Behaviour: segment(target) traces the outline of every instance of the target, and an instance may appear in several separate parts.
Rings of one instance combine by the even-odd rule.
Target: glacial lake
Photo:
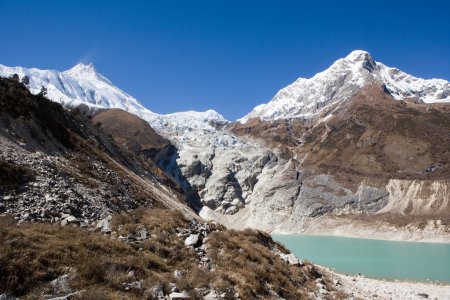
[[[343,274],[361,274],[370,278],[396,280],[425,281],[429,280],[449,284],[450,280],[450,244],[413,242],[402,242],[342,237],[328,236],[314,236],[286,234],[272,234],[273,239],[283,244],[300,259],[308,260],[319,265],[325,266]]]

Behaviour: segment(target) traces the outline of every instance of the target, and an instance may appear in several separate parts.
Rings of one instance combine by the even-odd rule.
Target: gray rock
[[[202,298],[205,300],[216,300],[220,299],[220,297],[217,293],[217,292],[213,290],[211,291]]]
[[[184,243],[185,243],[186,246],[192,246],[194,247],[198,245],[200,240],[200,238],[198,234],[192,234],[186,238]]]
[[[97,223],[96,227],[98,230],[99,228],[101,232],[105,234],[109,234],[112,232],[111,223],[112,218],[113,217],[109,216],[108,217],[101,220]]]
[[[61,223],[62,226],[70,225],[71,224],[75,224],[79,223],[78,219],[75,217],[71,215],[70,215],[64,219]]]
[[[0,294],[0,300],[17,300],[20,298],[17,298],[11,295],[4,293],[5,294]]]
[[[152,299],[165,300],[166,298],[164,294],[164,292],[161,286],[154,286],[148,290],[148,292],[150,295]]]
[[[175,270],[174,272],[174,276],[175,278],[179,278],[182,277],[183,273],[179,270]]]
[[[281,259],[288,263],[292,265],[298,265],[302,266],[303,264],[303,262],[298,259],[294,254],[290,253],[291,254],[286,254],[280,253],[279,255]]]
[[[172,300],[181,300],[190,299],[189,295],[184,291],[180,293],[178,292],[173,292],[170,294],[169,295],[169,299]]]
[[[148,239],[149,235],[147,230],[145,229],[140,229],[142,230],[138,231],[138,236],[139,234],[140,238],[146,240],[144,239]]]
[[[57,297],[51,298],[47,298],[47,300],[70,300],[74,298],[78,293],[79,292],[72,292],[74,293],[70,293],[64,296]]]
[[[67,293],[72,292],[71,288],[70,287],[70,276],[69,274],[65,274],[51,281],[50,284],[52,287],[58,294],[63,293]]]

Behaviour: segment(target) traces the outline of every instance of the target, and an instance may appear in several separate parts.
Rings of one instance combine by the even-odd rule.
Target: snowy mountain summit
[[[299,77],[295,82],[280,90],[269,103],[256,106],[251,112],[239,120],[242,124],[253,118],[259,118],[263,120],[270,120],[296,118],[311,118],[322,108],[337,101],[346,100],[361,88],[367,85],[374,84],[384,85],[396,100],[411,99],[427,103],[450,102],[450,84],[447,80],[435,79],[426,80],[414,77],[395,68],[391,68],[373,59],[369,52],[356,49],[344,58],[338,60],[327,69],[308,79]]]
[[[22,67],[7,67],[0,64],[0,76],[7,77],[13,74],[18,74],[20,78],[27,76],[30,78],[29,90],[33,93],[38,93],[44,85],[47,89],[47,95],[49,99],[62,104],[67,107],[77,107],[81,105],[86,105],[92,109],[105,108],[119,108],[137,115],[142,118],[147,118],[155,114],[143,106],[134,98],[115,86],[106,78],[97,72],[92,63],[87,65],[81,63],[68,70],[61,72],[54,70],[42,70],[34,68],[29,69]]]
[[[52,100],[70,108],[84,105],[93,110],[105,108],[118,108],[134,114],[147,121],[157,130],[166,127],[169,123],[176,127],[210,128],[211,124],[216,123],[227,122],[222,116],[213,110],[209,110],[205,112],[195,112],[191,111],[164,115],[157,114],[146,108],[137,100],[117,87],[109,80],[98,72],[92,63],[88,64],[79,63],[72,68],[68,70],[61,72],[54,70],[42,70],[34,68],[14,67],[9,67],[0,65],[0,76],[7,77],[17,73],[21,79],[27,75],[30,79],[29,90],[35,94],[39,93],[43,86],[47,88],[47,97]]]

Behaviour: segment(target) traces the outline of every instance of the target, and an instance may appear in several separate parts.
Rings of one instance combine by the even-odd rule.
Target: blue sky
[[[382,1],[270,1],[262,0],[248,1],[240,0],[170,1],[98,1],[72,0],[60,1],[0,0],[0,63],[6,65],[65,70],[80,62],[93,62],[97,69],[119,87],[135,97],[151,110],[160,113],[168,113],[178,111],[215,109],[231,121],[248,113],[255,105],[269,101],[278,90],[299,77],[309,77],[326,68],[338,58],[346,56],[353,49],[369,50],[375,59],[419,77],[450,79],[450,1]]]

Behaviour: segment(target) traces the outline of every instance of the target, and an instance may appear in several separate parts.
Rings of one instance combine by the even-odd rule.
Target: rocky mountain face
[[[356,215],[370,214],[374,219],[400,226],[411,225],[412,232],[426,226],[423,222],[443,233],[449,230],[449,225],[441,222],[449,217],[449,145],[450,121],[448,99],[450,88],[448,81],[419,79],[373,60],[368,52],[354,51],[347,57],[338,61],[327,70],[309,79],[300,79],[280,92],[256,115],[252,113],[235,123],[229,124],[222,129],[182,134],[168,131],[162,134],[178,142],[182,172],[197,188],[204,206],[199,215],[207,219],[218,220],[229,226],[261,228],[267,230],[299,232],[315,226],[314,222],[330,217],[354,221]],[[400,225],[395,222],[395,215],[408,217]],[[201,155],[207,150],[215,155]],[[190,170],[196,166],[196,173]]]
[[[254,120],[245,124],[235,123],[231,129],[235,134],[265,140],[269,147],[283,149],[283,154],[292,166],[290,173],[286,171],[276,175],[285,174],[281,182],[286,186],[298,187],[289,194],[276,199],[266,192],[262,195],[270,195],[265,200],[249,207],[247,222],[258,226],[268,226],[259,221],[276,216],[274,222],[266,228],[276,228],[280,230],[295,231],[307,230],[307,221],[318,217],[331,216],[345,217],[363,213],[372,215],[372,219],[385,218],[383,214],[406,215],[412,223],[424,216],[429,219],[449,219],[449,159],[450,107],[446,105],[426,105],[394,100],[381,86],[370,86],[363,89],[347,102],[329,106],[317,120],[311,121],[298,120],[289,122],[287,127],[279,124],[286,124],[277,120],[273,122]],[[447,226],[439,230],[448,230]],[[270,189],[265,182],[264,187]]]
[[[449,81],[435,79],[427,80],[414,77],[394,68],[390,68],[374,60],[368,52],[355,51],[337,61],[328,69],[309,79],[301,78],[277,93],[272,101],[255,108],[251,113],[234,123],[230,123],[214,111],[177,113],[166,115],[158,115],[148,111],[134,112],[132,108],[141,105],[134,99],[128,99],[130,105],[117,105],[112,102],[89,104],[98,111],[98,105],[107,108],[119,107],[144,119],[156,132],[169,140],[171,145],[162,143],[156,148],[132,137],[142,135],[142,129],[122,130],[131,127],[142,128],[139,122],[125,122],[121,125],[99,121],[119,144],[157,165],[188,194],[191,202],[203,218],[218,220],[230,226],[296,232],[307,230],[310,223],[327,217],[349,219],[365,214],[384,220],[396,219],[385,216],[403,215],[409,218],[405,224],[412,223],[424,227],[418,223],[428,220],[441,224],[439,220],[448,218],[450,198],[448,176],[450,122],[448,106],[450,89]],[[108,119],[128,118],[109,111]],[[4,75],[15,70],[3,67]],[[444,224],[438,230],[448,230],[448,226]],[[147,129],[145,134],[153,134]],[[101,112],[94,119],[101,117]]]

